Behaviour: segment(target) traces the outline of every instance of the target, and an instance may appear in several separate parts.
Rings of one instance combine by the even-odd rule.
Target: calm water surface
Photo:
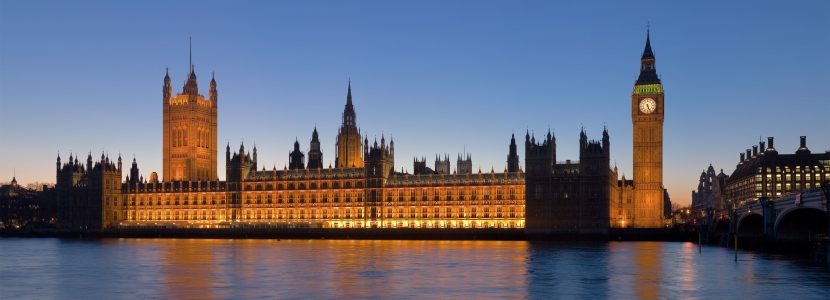
[[[546,243],[477,241],[245,240],[132,239],[78,240],[1,238],[0,243],[0,299],[57,298],[61,299],[222,298],[308,299],[407,298],[477,299],[484,298],[670,298],[826,299],[830,297],[830,274],[826,268],[767,255],[739,252],[739,261],[735,264],[731,250],[717,247],[703,247],[703,253],[692,243],[637,242],[583,243]]]

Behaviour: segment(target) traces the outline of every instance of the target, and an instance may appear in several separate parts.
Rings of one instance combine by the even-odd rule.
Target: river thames
[[[139,299],[143,298],[262,299],[452,298],[459,299],[504,298],[670,298],[733,298],[794,299],[825,298],[830,294],[830,275],[827,268],[771,255],[740,251],[736,264],[732,250],[705,246],[700,254],[696,244],[673,242],[630,242],[542,243],[519,241],[405,241],[325,240],[113,239],[39,239],[1,238],[0,243],[0,299]]]

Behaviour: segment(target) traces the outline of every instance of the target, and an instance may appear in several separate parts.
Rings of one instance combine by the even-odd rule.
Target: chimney
[[[738,162],[743,162],[745,159],[744,153],[740,153],[740,161]]]
[[[773,145],[773,137],[768,137],[768,145],[769,147],[765,150],[770,151],[774,151],[775,149]]]
[[[800,149],[804,149],[808,148],[806,146],[806,136],[800,136]]]
[[[759,153],[763,153],[764,152],[766,148],[765,146],[765,142],[761,141],[763,142],[759,142]]]
[[[755,156],[757,156],[758,152],[758,146],[753,146],[752,149],[752,154],[753,158]]]
[[[746,149],[746,159],[748,159],[752,157],[751,154],[751,149]]]

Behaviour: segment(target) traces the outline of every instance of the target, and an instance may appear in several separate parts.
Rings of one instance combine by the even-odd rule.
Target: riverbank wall
[[[58,231],[54,229],[0,229],[0,237],[32,237],[75,238],[183,238],[206,239],[350,239],[373,240],[494,240],[515,241],[520,240],[543,241],[685,241],[690,240],[686,233],[667,229],[612,229],[604,233],[583,233],[572,231],[563,231],[540,235],[527,235],[523,229],[507,228],[472,229],[424,229],[402,228],[395,229],[373,228],[241,228],[215,229],[163,228],[154,229],[143,228],[118,228],[93,231]]]
[[[808,261],[823,260],[821,256],[825,255],[827,247],[827,240],[778,240],[764,236],[748,237],[744,236],[737,239],[738,249],[745,251],[749,251],[761,253],[788,256],[800,260]],[[700,235],[696,232],[690,232],[687,236],[689,242],[698,243],[705,245],[721,246],[734,249],[736,240],[733,236],[723,232],[717,233],[704,233]]]

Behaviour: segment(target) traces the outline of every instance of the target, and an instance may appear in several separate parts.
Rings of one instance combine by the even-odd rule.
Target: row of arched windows
[[[174,127],[172,130],[172,146],[177,147],[188,146],[188,140],[187,127],[184,126],[180,127]],[[196,146],[199,147],[210,149],[211,142],[210,133],[208,129],[202,128],[198,128],[196,132]]]
[[[211,140],[209,136],[209,132],[207,129],[203,128],[199,128],[198,130],[197,128],[198,139],[197,146],[200,147],[210,149]]]
[[[187,128],[185,127],[174,127],[172,130],[172,146],[175,147],[187,146]]]

